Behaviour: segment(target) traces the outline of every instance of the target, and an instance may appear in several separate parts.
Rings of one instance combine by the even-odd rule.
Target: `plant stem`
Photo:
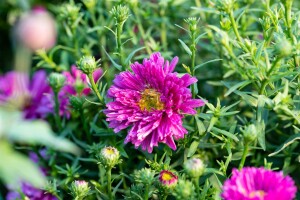
[[[149,196],[148,198],[149,192],[149,185],[148,183],[145,187],[144,200],[148,200]]]
[[[198,179],[200,178],[194,178],[193,181],[196,191],[197,195],[197,198],[200,198],[200,193],[199,180]]]
[[[59,110],[60,105],[59,107],[58,91],[54,91],[54,95],[55,107],[55,120],[59,133],[62,129],[61,120]]]
[[[121,23],[117,24],[117,37],[116,35],[117,47],[118,54],[120,61],[121,65],[124,71],[126,68],[124,61],[123,54],[123,50],[122,46],[121,37],[123,26],[123,24],[119,24]]]
[[[241,36],[240,36],[238,31],[236,22],[234,18],[233,10],[232,9],[229,13],[228,12],[229,16],[232,26],[234,32],[236,36],[238,41],[241,43],[242,43],[242,39]]]
[[[245,162],[249,147],[249,144],[247,142],[244,144],[244,148],[241,160],[239,166],[239,170],[243,168]]]
[[[113,198],[111,186],[111,172],[112,168],[110,167],[108,167],[107,170],[107,189],[109,200],[113,200]]]
[[[104,100],[99,91],[95,83],[92,73],[91,73],[87,75],[89,76],[88,77],[91,84],[93,90],[96,94],[96,95],[98,98],[101,104],[102,102],[103,104]]]
[[[191,37],[192,45],[190,47],[192,52],[191,59],[191,72],[192,74],[190,75],[194,76],[195,74],[195,69],[194,71],[195,66],[195,62],[196,48],[195,37],[196,33],[194,32],[191,33]],[[191,87],[192,91],[192,96],[194,99],[196,95],[195,86],[196,83],[194,83],[194,85],[193,83]]]

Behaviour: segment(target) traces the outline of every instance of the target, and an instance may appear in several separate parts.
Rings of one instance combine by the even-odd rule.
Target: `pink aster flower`
[[[197,114],[195,108],[205,105],[203,101],[199,99],[192,99],[191,91],[187,87],[198,80],[188,74],[181,76],[173,72],[178,60],[176,56],[170,63],[163,58],[160,53],[155,53],[150,56],[150,59],[144,59],[142,64],[136,62],[130,66],[133,72],[128,71],[122,72],[116,76],[111,87],[108,91],[108,97],[115,100],[107,104],[107,108],[104,112],[109,122],[109,127],[114,129],[117,132],[130,126],[132,126],[125,140],[125,143],[132,142],[137,149],[140,145],[144,151],[146,148],[150,154],[154,146],[158,146],[158,142],[165,143],[174,150],[177,149],[174,140],[182,138],[188,131],[183,127],[182,119],[185,114]]]
[[[59,93],[60,109],[60,114],[69,117],[70,114],[68,110],[69,104],[69,96],[72,95],[77,95],[82,96],[82,95],[86,96],[90,94],[91,90],[88,85],[89,85],[89,81],[86,75],[74,65],[72,65],[70,71],[66,71],[62,73],[66,78],[65,86],[63,87]],[[104,73],[100,67],[99,69],[95,70],[93,74],[94,81],[97,82],[102,75]]]
[[[15,106],[22,110],[25,118],[29,119],[44,118],[47,114],[52,113],[51,98],[48,94],[52,91],[46,80],[47,78],[46,72],[42,70],[35,72],[31,80],[29,80],[29,77],[24,73],[12,71],[0,77],[0,104],[10,104]]]
[[[163,186],[170,187],[172,187],[176,185],[178,181],[178,177],[175,174],[168,170],[164,170],[160,172],[159,176],[159,180]]]
[[[294,199],[296,195],[297,189],[294,182],[290,176],[284,176],[282,172],[273,172],[275,171],[265,169],[265,168],[246,167],[239,171],[236,169],[233,170],[233,174],[231,178],[225,181],[223,188],[223,192],[221,196],[226,200],[286,200],[290,200]]]

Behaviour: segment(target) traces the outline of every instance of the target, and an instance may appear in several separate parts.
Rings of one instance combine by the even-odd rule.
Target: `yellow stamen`
[[[249,197],[252,198],[257,196],[261,198],[263,198],[265,196],[265,192],[262,190],[256,190],[258,191],[254,191],[249,194]]]
[[[164,109],[164,105],[160,98],[160,93],[158,92],[154,89],[145,89],[141,94],[141,98],[138,103],[139,106],[141,110],[147,110],[149,111],[153,109],[156,110],[160,110]]]

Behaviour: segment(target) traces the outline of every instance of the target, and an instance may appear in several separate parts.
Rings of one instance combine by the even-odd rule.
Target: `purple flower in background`
[[[222,198],[225,200],[290,200],[294,199],[296,195],[297,189],[294,182],[290,176],[284,176],[282,172],[276,172],[262,168],[246,167],[239,171],[236,169],[233,170],[233,174],[231,178],[225,181],[223,188]]]
[[[150,154],[154,146],[158,146],[158,142],[165,143],[174,150],[177,149],[174,140],[182,138],[188,131],[182,126],[182,119],[185,114],[197,114],[195,108],[204,105],[204,101],[197,99],[192,99],[191,91],[186,87],[198,81],[187,73],[180,77],[173,71],[179,59],[176,56],[170,63],[163,58],[160,53],[155,53],[150,56],[150,59],[144,59],[142,64],[136,62],[130,66],[133,72],[128,71],[122,72],[116,76],[111,87],[108,91],[108,97],[115,100],[107,104],[107,108],[104,112],[109,122],[109,127],[114,129],[117,132],[130,126],[132,126],[125,140],[125,143],[132,142],[137,149],[140,145],[144,151],[146,148]]]
[[[91,90],[88,85],[89,81],[86,75],[74,65],[72,65],[70,71],[71,72],[67,71],[63,72],[63,74],[66,78],[66,81],[65,85],[58,94],[60,103],[60,115],[65,115],[68,117],[70,116],[69,107],[69,96],[72,95],[82,95],[86,96],[90,94]],[[102,75],[104,73],[100,67],[99,69],[95,70],[93,74],[94,81],[97,82]]]
[[[46,71],[40,70],[35,73],[30,81],[29,78],[25,73],[13,71],[6,74],[0,77],[0,104],[9,104],[19,108],[23,111],[24,117],[28,119],[45,118],[48,114],[53,112],[52,103],[52,97],[48,95],[51,93],[51,89],[49,85],[48,86]]]
[[[50,193],[46,193],[46,191],[36,188],[27,183],[22,183],[21,188],[21,192],[27,197],[31,200],[57,200],[57,198],[51,194]],[[7,200],[14,200],[21,199],[21,197],[20,193],[15,191],[12,191],[8,193],[6,197]]]

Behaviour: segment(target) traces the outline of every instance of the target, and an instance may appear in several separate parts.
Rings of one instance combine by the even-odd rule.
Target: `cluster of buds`
[[[116,22],[116,25],[123,25],[128,18],[129,16],[129,8],[126,6],[119,5],[114,7],[113,7],[111,11],[110,12],[113,16]]]
[[[120,163],[121,163],[120,157],[120,153],[119,152],[116,148],[109,146],[110,147],[106,147],[101,150],[99,158],[101,164],[106,168],[110,169],[114,167],[116,165]]]
[[[152,170],[148,168],[144,168],[140,170],[135,172],[134,174],[134,178],[135,182],[144,184],[145,185],[152,185],[152,184],[155,180],[154,175],[155,177],[155,171]]]
[[[66,79],[67,78],[63,75],[59,73],[54,72],[50,74],[48,78],[49,84],[50,85],[54,92],[58,93],[63,86],[64,86]]]
[[[73,199],[81,200],[85,198],[85,197],[89,195],[90,189],[90,188],[88,184],[89,183],[83,180],[77,180],[73,182],[72,182],[70,190],[71,190],[71,195],[75,198]]]

